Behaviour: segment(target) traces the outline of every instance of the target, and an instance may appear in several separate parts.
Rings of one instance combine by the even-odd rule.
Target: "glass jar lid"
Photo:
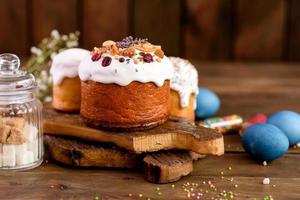
[[[33,75],[27,72],[23,71],[19,69],[20,65],[20,60],[16,55],[7,53],[3,53],[5,54],[0,54],[0,91],[1,93],[6,92],[12,92],[32,90],[36,88],[37,86],[35,79]]]

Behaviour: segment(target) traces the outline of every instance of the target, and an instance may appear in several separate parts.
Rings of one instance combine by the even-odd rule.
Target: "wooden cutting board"
[[[192,155],[188,152],[183,150],[165,151],[156,152],[144,154],[134,154],[118,147],[112,144],[102,143],[94,143],[78,141],[73,139],[47,135],[44,138],[45,144],[49,153],[53,159],[68,166],[81,167],[101,167],[116,168],[139,169],[144,172],[145,178],[147,181],[155,183],[167,183],[176,181],[192,172],[193,168],[193,160],[200,158],[201,155],[194,154]]]
[[[161,150],[176,149],[180,149],[192,151],[201,154],[221,155],[224,154],[224,145],[223,136],[215,130],[202,127],[198,127],[190,123],[189,121],[182,118],[170,117],[168,121],[162,125],[152,129],[143,131],[127,132],[115,132],[104,130],[100,130],[88,127],[80,116],[79,114],[70,114],[58,112],[54,110],[49,106],[45,106],[43,114],[44,114],[44,132],[47,134],[62,136],[67,136],[96,142],[113,143],[120,147],[135,153],[149,152],[153,152]]]

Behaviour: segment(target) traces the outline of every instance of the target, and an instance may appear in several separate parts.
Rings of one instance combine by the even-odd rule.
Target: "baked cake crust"
[[[52,105],[54,109],[66,112],[79,112],[80,108],[81,96],[81,82],[78,76],[74,78],[64,78],[64,79],[61,84],[57,85],[53,84],[53,98]]]
[[[180,104],[180,97],[177,91],[171,90],[170,94],[169,105],[169,109],[170,115],[172,115],[186,118],[193,122],[195,121],[195,114],[194,110],[195,100],[195,94],[191,94],[189,98],[189,105],[186,107],[182,108]]]
[[[146,129],[154,127],[163,123],[168,119],[168,108],[170,88],[168,80],[164,81],[163,86],[159,87],[152,82],[146,83],[142,83],[135,81],[126,86],[122,86],[115,84],[105,84],[89,80],[87,81],[82,81],[81,86],[82,97],[80,114],[86,121],[90,125],[94,127],[121,129],[131,130]]]

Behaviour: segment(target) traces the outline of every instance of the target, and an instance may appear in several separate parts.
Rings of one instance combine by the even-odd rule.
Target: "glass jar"
[[[42,116],[42,103],[36,98],[37,86],[35,79],[33,75],[21,70],[19,70],[20,62],[19,58],[15,55],[11,54],[1,54],[0,57],[0,169],[11,170],[24,170],[33,168],[40,165],[42,163],[44,154],[43,145]]]

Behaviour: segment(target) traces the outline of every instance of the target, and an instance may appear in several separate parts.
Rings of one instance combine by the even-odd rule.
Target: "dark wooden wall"
[[[13,52],[25,56],[29,54],[30,47],[37,44],[43,37],[48,36],[52,29],[56,29],[63,33],[79,30],[81,34],[81,46],[89,49],[95,46],[99,46],[103,41],[109,39],[118,40],[128,35],[133,35],[139,37],[147,37],[154,43],[161,44],[169,55],[181,56],[193,59],[206,60],[222,60],[233,61],[237,60],[254,61],[300,61],[300,0],[163,0],[41,0],[0,0],[0,52]]]

